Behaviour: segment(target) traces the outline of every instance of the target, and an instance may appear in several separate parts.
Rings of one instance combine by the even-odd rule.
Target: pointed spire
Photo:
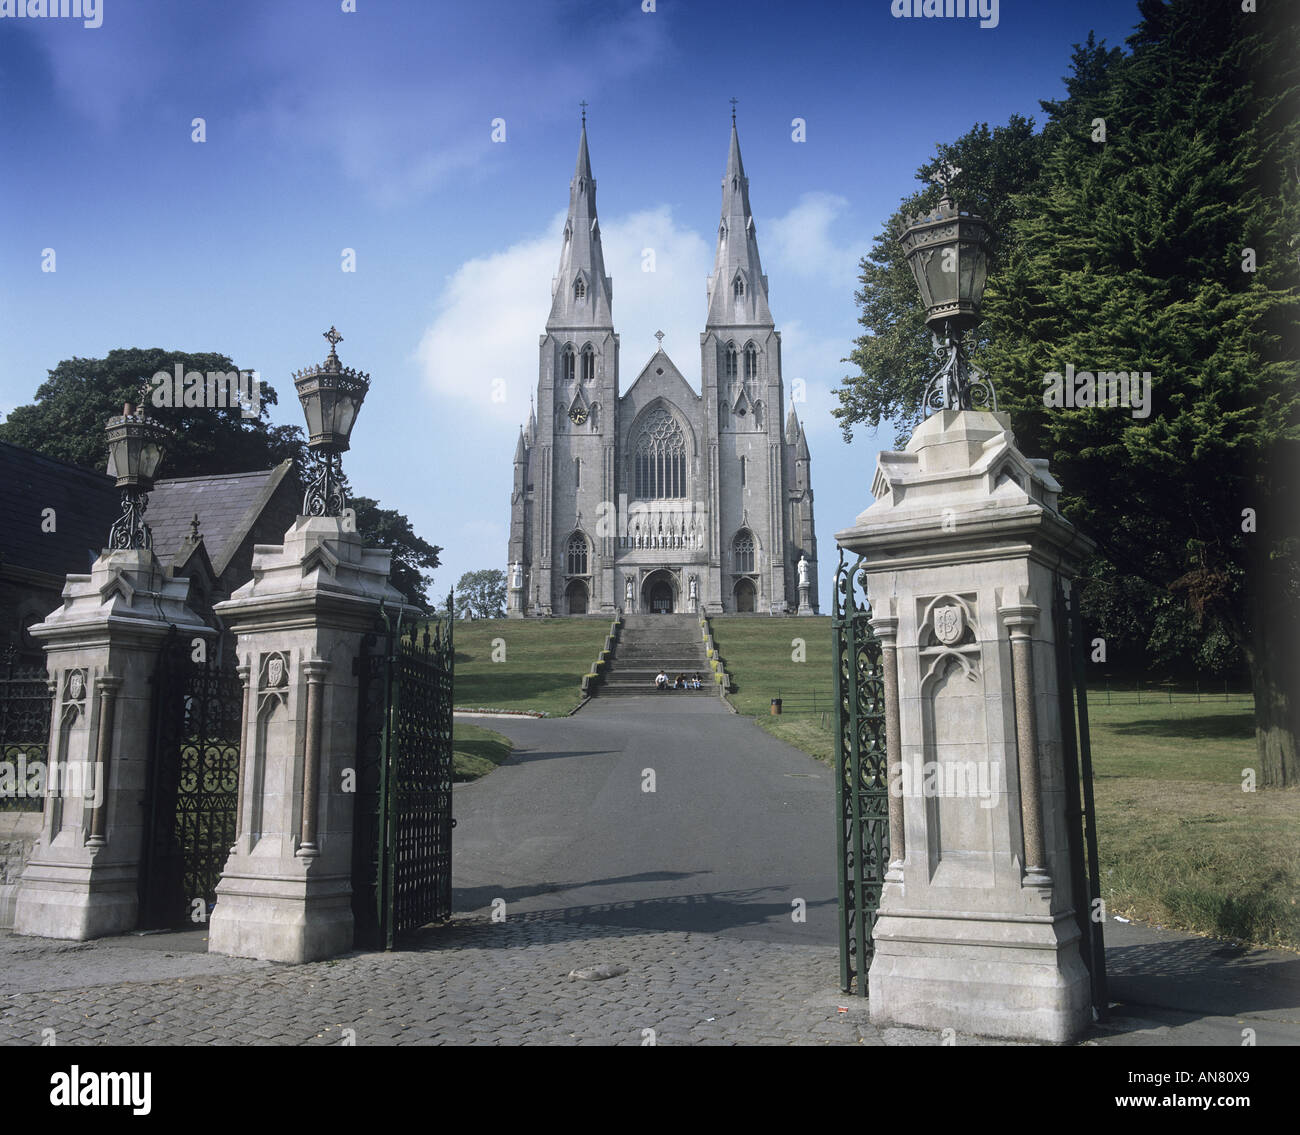
[[[794,445],[798,439],[801,429],[795,408],[792,403],[788,413],[785,428],[785,439],[787,444]]]
[[[706,326],[743,324],[774,325],[768,304],[768,288],[759,257],[755,228],[736,127],[733,119],[726,170],[722,185],[722,205],[714,269],[708,284],[708,312]]]
[[[596,183],[591,171],[584,107],[578,154],[570,189],[570,201],[565,226],[559,268],[553,282],[553,304],[547,323],[547,329],[612,327],[612,281],[606,275],[596,205]]]
[[[523,464],[526,460],[526,446],[523,427],[521,426],[514,458],[514,464]]]
[[[796,460],[799,462],[806,462],[810,461],[810,453],[803,427],[799,426],[798,440],[796,452]]]
[[[530,410],[528,422],[524,435],[524,440],[527,447],[531,447],[535,441],[537,433],[537,421],[531,391],[530,394]]]

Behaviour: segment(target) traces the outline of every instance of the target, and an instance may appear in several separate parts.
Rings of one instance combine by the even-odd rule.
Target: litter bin
[[[782,701],[781,697],[771,698],[770,713],[772,715],[782,715]]]

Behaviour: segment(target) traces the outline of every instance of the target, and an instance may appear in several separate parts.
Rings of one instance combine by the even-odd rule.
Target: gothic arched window
[[[580,532],[574,532],[570,537],[566,546],[566,571],[568,575],[588,575],[588,544],[585,536]]]
[[[746,345],[744,353],[745,359],[745,380],[751,380],[757,377],[758,370],[757,361],[758,355],[756,347],[752,342]]]
[[[728,342],[726,347],[725,366],[725,374],[727,378],[736,378],[738,371],[738,357],[736,347],[734,342]]]
[[[581,369],[582,379],[583,383],[590,383],[594,381],[595,375],[595,366],[594,351],[591,344],[587,343],[582,350],[582,365]]]
[[[755,544],[751,531],[742,528],[735,537],[733,543],[733,571],[738,574],[751,574],[755,572]]]
[[[586,292],[585,282],[580,278],[575,281],[574,290],[575,300],[584,300]]]
[[[686,496],[686,440],[680,427],[665,408],[658,408],[648,415],[634,446],[635,497],[639,499],[681,498]]]
[[[733,288],[734,297],[737,299],[743,298],[745,289],[743,278],[738,275],[734,281]]]
[[[563,351],[561,361],[561,382],[570,383],[574,381],[575,373],[575,354],[571,345],[567,345]]]

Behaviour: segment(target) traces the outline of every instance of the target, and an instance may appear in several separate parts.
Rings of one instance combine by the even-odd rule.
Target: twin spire
[[[570,200],[558,273],[552,284],[553,300],[547,328],[612,327],[612,282],[605,272],[596,203],[596,184],[591,171],[584,112],[584,118],[575,170],[570,186]]]
[[[735,123],[733,117],[727,166],[722,185],[721,220],[718,231],[714,270],[708,281],[708,314],[705,326],[745,324],[774,326],[768,303],[768,282],[762,271],[757,244],[756,233]]]
[[[713,274],[708,278],[708,312],[705,326],[774,325],[768,304],[768,281],[761,268],[754,224],[735,122],[734,109],[727,166],[722,185],[722,206]],[[587,137],[584,106],[583,121],[558,272],[552,283],[553,301],[547,329],[612,327],[612,281],[605,271]]]

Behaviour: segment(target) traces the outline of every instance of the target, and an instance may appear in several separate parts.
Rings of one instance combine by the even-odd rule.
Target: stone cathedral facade
[[[708,278],[699,394],[688,383],[660,345],[623,393],[612,311],[613,282],[605,271],[586,129],[582,130],[551,309],[540,343],[536,409],[520,433],[514,459],[509,548],[508,609],[511,617],[586,614],[698,612],[707,613],[812,614],[817,612],[817,561],[808,445],[794,409],[784,414],[780,335],[771,316],[737,132],[732,124],[713,274]]]

